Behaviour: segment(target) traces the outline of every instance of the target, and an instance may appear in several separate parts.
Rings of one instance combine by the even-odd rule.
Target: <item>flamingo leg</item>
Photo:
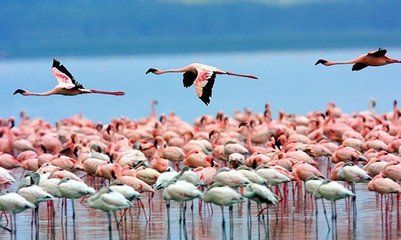
[[[71,199],[72,210],[73,212],[72,217],[74,221],[75,219],[75,210],[74,203],[74,199]]]
[[[112,240],[112,227],[111,220],[111,216],[110,212],[107,212],[109,226],[108,224],[109,238],[111,240]]]
[[[329,231],[331,230],[327,215],[326,209],[323,199],[320,200],[322,200],[323,210],[325,217],[326,221]]]
[[[352,196],[352,200],[353,214],[353,218],[356,218],[357,211],[356,206],[356,195],[354,196]],[[355,195],[355,184],[353,181],[351,184],[351,190]]]
[[[268,204],[266,204],[266,238],[264,239],[270,239],[270,233],[269,218],[269,213]]]
[[[171,229],[170,226],[170,201],[168,200],[166,200],[167,216],[168,232],[168,234],[167,239],[169,240],[170,238]]]

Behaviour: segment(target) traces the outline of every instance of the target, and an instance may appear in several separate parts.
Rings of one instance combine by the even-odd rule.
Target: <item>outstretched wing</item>
[[[212,90],[215,80],[216,74],[214,71],[203,69],[197,69],[198,73],[197,77],[194,82],[196,92],[199,98],[207,105],[210,103],[210,98],[212,95]]]
[[[374,57],[381,57],[386,56],[384,55],[388,52],[387,51],[386,49],[379,48],[378,50],[373,52],[369,52],[368,55]]]
[[[368,65],[360,63],[355,63],[352,67],[352,71],[358,71],[367,67]]]
[[[197,76],[198,75],[192,72],[188,71],[186,72],[184,72],[183,77],[183,83],[184,87],[188,88],[189,87],[192,85],[195,80]]]
[[[66,67],[61,64],[58,60],[54,59],[53,58],[52,72],[53,76],[57,79],[58,83],[58,85],[64,88],[70,89],[74,88],[83,89],[84,87],[80,83],[76,81],[72,75],[66,68]]]

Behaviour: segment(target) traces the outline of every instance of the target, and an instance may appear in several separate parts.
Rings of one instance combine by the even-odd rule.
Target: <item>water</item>
[[[12,95],[15,89],[20,88],[36,91],[47,91],[57,83],[50,74],[51,58],[9,60],[0,62],[1,109],[0,117],[16,116],[24,109],[32,118],[41,117],[51,122],[80,113],[90,119],[105,123],[116,117],[125,116],[135,120],[149,114],[151,99],[157,99],[159,103],[157,109],[158,113],[174,112],[185,120],[191,122],[199,116],[224,111],[227,115],[246,107],[261,112],[266,102],[271,102],[274,114],[281,110],[292,113],[304,114],[314,110],[325,110],[327,102],[333,101],[345,111],[349,113],[365,110],[369,99],[374,97],[377,102],[377,113],[391,111],[393,100],[399,97],[401,69],[398,64],[377,68],[367,68],[359,72],[352,72],[350,65],[327,67],[314,65],[317,59],[324,58],[335,60],[349,59],[364,53],[366,49],[326,50],[279,52],[261,52],[175,55],[146,55],[126,57],[115,56],[102,58],[66,57],[58,59],[72,72],[76,79],[89,89],[124,90],[127,94],[123,97],[86,95],[73,97],[56,96],[44,97],[25,97]],[[336,229],[329,231],[322,213],[322,207],[319,201],[319,214],[316,219],[310,200],[304,201],[302,196],[289,196],[288,201],[281,201],[276,208],[269,208],[270,239],[401,239],[399,212],[393,198],[389,215],[382,214],[380,200],[373,192],[368,192],[366,184],[358,184],[357,189],[357,218],[353,220],[350,202],[338,201],[337,206],[338,216]],[[179,224],[179,204],[172,204],[171,228],[171,239],[227,239],[231,236],[235,239],[265,239],[265,222],[258,221],[256,205],[252,207],[252,225],[248,226],[246,203],[234,206],[233,233],[229,231],[228,209],[225,210],[226,230],[224,235],[221,225],[221,210],[213,206],[213,214],[204,206],[202,215],[198,214],[198,204],[196,200],[193,214],[187,209],[185,226]],[[159,76],[143,74],[149,67],[172,68],[184,66],[192,62],[200,62],[219,67],[229,71],[256,75],[260,80],[251,80],[218,75],[213,91],[213,96],[210,106],[205,106],[197,97],[193,88],[183,89],[180,73]],[[60,211],[57,210],[55,221],[55,239],[108,239],[106,213],[90,209],[76,201],[77,220],[72,221],[70,207],[67,225],[61,225]],[[133,218],[129,217],[122,230],[127,239],[167,239],[166,208],[159,191],[155,196],[151,222],[147,223],[142,212],[137,218],[137,205],[133,211]],[[35,239],[35,232],[31,227],[29,210],[17,215],[18,221],[17,239]],[[48,225],[45,204],[41,204],[39,239],[51,238],[51,229]],[[391,49],[388,56],[401,58],[401,49]],[[0,229],[0,239],[11,239],[10,233]],[[118,239],[119,234],[113,224],[113,239]],[[330,203],[326,202],[330,225],[331,221]],[[147,195],[142,195],[146,205]]]
[[[386,215],[382,209],[380,198],[375,193],[367,191],[367,184],[362,183],[356,185],[357,200],[357,216],[353,219],[350,199],[337,201],[337,219],[336,223],[332,221],[330,203],[325,201],[331,230],[329,231],[323,214],[321,201],[318,202],[318,216],[315,215],[315,208],[310,197],[297,192],[293,196],[290,184],[288,196],[280,201],[276,208],[269,206],[269,229],[265,219],[257,218],[258,210],[255,203],[252,203],[250,221],[247,215],[247,203],[234,205],[232,226],[230,226],[228,208],[224,210],[226,221],[224,232],[221,224],[222,218],[220,207],[213,206],[213,210],[204,204],[199,212],[198,200],[194,201],[193,212],[190,208],[191,202],[187,202],[186,219],[184,223],[179,223],[179,204],[173,201],[171,205],[170,239],[268,239],[265,231],[269,230],[270,239],[399,239],[401,235],[401,219],[395,196],[390,199],[390,209]],[[68,219],[61,220],[61,200],[55,200],[56,212],[54,223],[54,236],[52,232],[52,226],[47,219],[46,203],[40,203],[40,222],[38,235],[31,225],[31,212],[28,210],[17,215],[17,239],[108,239],[108,224],[107,215],[99,210],[91,209],[75,200],[76,220],[72,220],[72,214],[70,202],[68,200]],[[162,191],[157,191],[153,199],[153,207],[151,215],[151,221],[147,223],[144,213],[139,211],[136,203],[131,213],[127,213],[126,218],[120,225],[120,233],[118,232],[113,217],[113,239],[119,239],[120,235],[124,239],[167,239],[168,233],[165,203],[162,199]],[[12,239],[9,233],[4,230],[0,230],[0,239]],[[142,199],[148,212],[148,194],[142,194]],[[321,161],[319,166],[323,174],[327,168],[325,161]],[[14,172],[19,177],[22,171],[19,169]],[[121,213],[117,213],[118,219],[120,219]],[[4,217],[0,223],[5,224]],[[13,185],[11,189],[17,187]]]
[[[80,57],[64,57],[59,59],[72,73],[76,79],[89,89],[122,90],[127,94],[121,97],[87,95],[72,97],[59,96],[41,97],[24,97],[11,94],[18,88],[34,91],[46,91],[54,87],[56,81],[52,76],[50,70],[52,62],[51,58],[7,60],[0,62],[0,84],[2,93],[0,97],[1,105],[0,117],[18,116],[19,110],[25,110],[31,117],[42,117],[51,122],[80,113],[88,118],[106,123],[115,117],[124,116],[135,119],[148,115],[150,111],[150,103],[153,98],[159,101],[158,113],[174,112],[190,123],[197,117],[207,114],[215,115],[219,110],[228,114],[246,107],[259,112],[263,111],[266,102],[270,102],[274,113],[283,110],[291,113],[304,114],[313,110],[324,110],[328,101],[333,101],[346,112],[350,113],[365,110],[369,99],[374,97],[377,102],[377,112],[381,113],[391,110],[393,100],[399,97],[401,69],[397,64],[377,68],[369,67],[359,72],[352,72],[350,65],[327,67],[314,65],[317,59],[324,58],[335,60],[349,59],[364,53],[367,49],[323,50],[266,52],[191,54],[183,55],[144,55],[125,57],[118,56],[90,58]],[[257,75],[260,80],[252,80],[218,75],[213,91],[213,97],[209,106],[204,105],[198,98],[193,87],[186,89],[182,86],[182,74],[144,75],[148,67],[167,68],[175,68],[184,66],[193,62],[199,62],[218,67],[228,71]],[[390,49],[388,55],[395,58],[401,58],[401,49]]]

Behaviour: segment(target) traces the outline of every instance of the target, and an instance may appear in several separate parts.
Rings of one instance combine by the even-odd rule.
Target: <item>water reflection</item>
[[[149,203],[145,201],[146,214],[140,207],[140,202],[128,211],[117,212],[115,216],[110,216],[112,224],[109,229],[109,221],[106,213],[86,207],[85,201],[75,203],[76,219],[72,218],[72,205],[63,205],[60,199],[54,200],[54,216],[51,207],[45,208],[46,203],[41,203],[38,213],[38,224],[34,224],[31,211],[26,211],[16,215],[16,234],[0,228],[0,239],[61,239],[65,240],[76,239],[397,239],[401,238],[399,197],[395,194],[391,195],[381,196],[367,190],[367,184],[359,184],[355,186],[357,196],[355,204],[356,215],[353,214],[353,204],[351,199],[336,201],[337,218],[333,218],[333,213],[328,201],[315,201],[311,196],[305,194],[289,184],[287,193],[283,193],[283,197],[276,207],[269,206],[265,211],[261,211],[264,206],[258,206],[254,203],[245,202],[233,206],[232,210],[225,208],[223,213],[218,207],[197,200],[182,205],[176,202],[170,202],[170,222],[168,218],[166,204],[162,197],[162,192],[156,192],[153,198],[151,206],[151,220],[147,222]],[[3,214],[0,223],[8,229],[13,229],[11,218],[7,220]],[[222,224],[223,216],[226,221]],[[323,205],[326,209],[325,216]]]

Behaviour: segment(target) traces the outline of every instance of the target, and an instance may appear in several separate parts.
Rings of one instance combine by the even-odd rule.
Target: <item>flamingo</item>
[[[186,204],[183,202],[191,201],[202,196],[202,192],[193,184],[184,180],[177,180],[175,177],[172,183],[167,186],[164,190],[163,194],[163,198],[166,202],[168,222],[168,230],[170,230],[170,202],[171,200],[175,201],[180,202],[180,224],[181,222],[182,218],[185,224],[185,220]],[[183,209],[182,214],[181,211],[182,207]]]
[[[103,91],[97,90],[91,90],[84,88],[84,86],[75,80],[71,73],[57,60],[53,58],[52,72],[53,76],[57,79],[58,85],[51,90],[46,92],[41,92],[41,93],[26,91],[28,90],[18,89],[16,90],[13,95],[18,93],[24,96],[48,96],[57,94],[61,95],[72,96],[82,94],[87,94],[91,93],[112,95],[121,96],[126,93],[120,91],[116,92]]]
[[[223,231],[225,231],[225,223],[224,210],[224,206],[229,206],[230,217],[231,215],[232,217],[232,205],[238,203],[243,202],[247,199],[237,192],[232,188],[228,186],[225,186],[220,183],[216,182],[209,187],[207,191],[203,193],[202,197],[203,201],[210,203],[212,203],[221,207],[222,217],[222,223]]]
[[[346,198],[351,196],[355,196],[355,194],[336,181],[330,181],[326,180],[319,185],[314,192],[315,199],[316,198],[323,198],[330,201],[331,202],[332,212],[332,220],[336,220],[337,218],[336,205],[336,201],[340,199]],[[326,217],[327,225],[328,223],[327,219],[327,215]],[[329,230],[331,228],[328,224]]]
[[[4,210],[12,213],[14,222],[13,233],[16,234],[16,214],[21,212],[29,208],[35,208],[36,206],[32,203],[17,193],[6,193],[8,194],[1,195],[0,198],[0,210]],[[3,226],[0,225],[2,227],[8,230],[8,229]]]
[[[401,193],[401,186],[396,182],[390,178],[385,177],[382,171],[381,173],[375,176],[368,184],[368,190],[370,191],[374,191],[380,194],[381,196],[381,202],[382,206],[381,211],[383,211],[383,199],[384,195],[395,193],[397,194],[397,206],[399,203],[399,197]],[[386,219],[388,218],[389,202],[389,197],[385,202],[385,213]]]
[[[111,215],[110,213],[115,211],[129,208],[133,206],[133,204],[120,193],[112,191],[109,187],[103,187],[94,195],[88,198],[88,206],[95,209],[99,209],[107,213],[109,224],[108,228],[109,232],[109,239],[112,239],[112,234]],[[118,224],[117,220],[115,224]]]
[[[71,199],[72,209],[73,213],[72,217],[75,222],[75,216],[74,199],[76,199],[80,198],[85,195],[89,194],[92,195],[96,193],[95,189],[92,188],[85,184],[85,183],[64,177],[58,184],[59,190],[61,194],[64,198],[68,198]]]
[[[257,79],[257,77],[250,75],[239,74],[230,72],[224,71],[215,67],[210,66],[198,63],[193,63],[183,68],[163,70],[154,68],[149,68],[145,74],[152,73],[158,75],[173,72],[183,72],[183,85],[187,88],[194,84],[196,92],[199,98],[207,105],[210,103],[210,98],[212,95],[212,89],[214,84],[215,78],[217,74],[223,74],[248,78]]]
[[[267,230],[266,236],[269,236],[269,228],[270,230],[269,223],[269,218],[268,205],[271,204],[276,205],[278,201],[278,196],[276,195],[269,189],[266,186],[255,183],[251,183],[245,187],[245,189],[244,196],[249,199],[248,202],[248,219],[251,211],[250,206],[251,205],[250,200],[252,200],[256,202],[259,207],[262,203],[266,203],[267,206],[260,211],[259,215],[265,210],[267,210],[266,216],[266,220]]]
[[[358,71],[363,69],[367,67],[368,66],[381,66],[394,63],[401,63],[401,61],[400,60],[392,59],[384,55],[388,52],[387,51],[386,49],[379,48],[379,49],[375,51],[371,51],[354,59],[348,61],[334,62],[322,59],[319,59],[315,64],[315,65],[322,64],[326,66],[330,66],[340,64],[354,64],[352,68],[352,71]]]

